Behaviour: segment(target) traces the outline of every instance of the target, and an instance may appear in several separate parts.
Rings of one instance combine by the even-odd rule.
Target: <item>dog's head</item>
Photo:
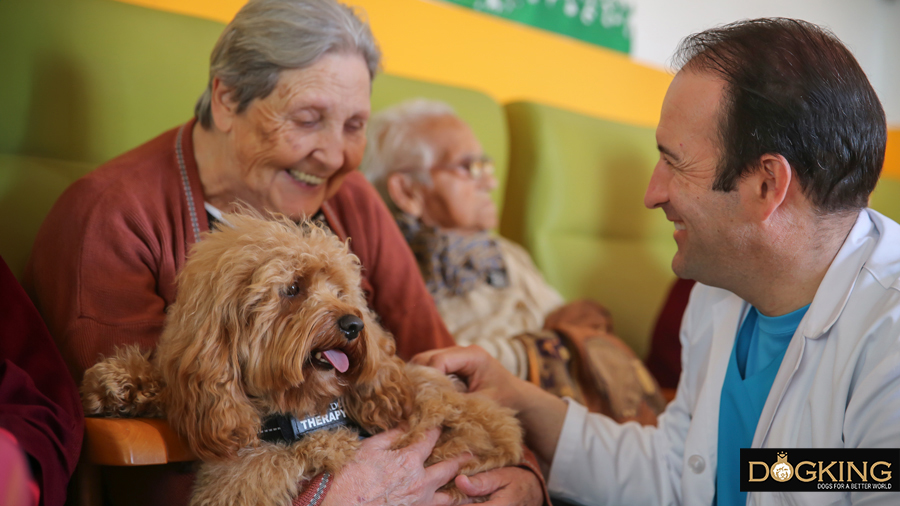
[[[362,384],[371,389],[397,367],[393,339],[373,320],[360,286],[361,277],[359,259],[349,252],[348,245],[312,223],[295,224],[285,218],[264,218],[248,213],[224,217],[231,226],[222,226],[194,246],[178,279],[178,299],[168,310],[166,325],[158,347],[158,366],[167,385],[166,410],[171,425],[187,438],[192,449],[202,460],[234,456],[240,448],[257,443],[261,419],[273,413],[292,413],[299,417],[323,412],[330,402]]]

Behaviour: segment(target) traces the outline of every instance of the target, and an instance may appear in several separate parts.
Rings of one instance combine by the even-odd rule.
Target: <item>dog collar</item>
[[[355,429],[360,433],[360,438],[369,436],[345,414],[340,398],[330,404],[329,409],[325,414],[299,419],[290,414],[278,414],[269,416],[263,420],[261,429],[258,434],[259,439],[270,442],[282,442],[292,443],[301,439],[309,433],[343,427]]]

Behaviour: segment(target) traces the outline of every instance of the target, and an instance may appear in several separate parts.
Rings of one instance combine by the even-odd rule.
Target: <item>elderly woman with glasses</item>
[[[375,115],[370,123],[368,144],[361,168],[388,204],[415,256],[427,287],[457,344],[479,344],[511,372],[559,395],[582,399],[592,408],[620,420],[635,419],[650,424],[664,405],[654,380],[627,346],[612,334],[609,315],[600,305],[586,300],[567,304],[553,287],[547,284],[524,248],[490,232],[497,224],[497,210],[488,193],[496,187],[492,165],[471,129],[446,103],[417,99],[397,105]]]
[[[372,82],[381,57],[368,26],[346,7],[329,0],[250,0],[224,30],[211,55],[208,86],[198,101],[192,119],[100,167],[72,185],[58,200],[39,232],[24,279],[77,381],[94,362],[123,345],[136,344],[150,350],[160,336],[167,308],[175,299],[176,278],[192,245],[214,227],[222,213],[247,205],[261,212],[279,212],[296,219],[313,217],[349,243],[363,265],[363,284],[369,304],[396,338],[398,352],[404,359],[425,350],[454,344],[430,298],[401,234],[376,192],[356,170],[364,152]],[[436,437],[393,452],[397,429],[365,440],[355,461],[335,476],[323,475],[307,485],[298,499],[311,504],[429,504],[448,500],[435,490],[454,477],[459,461],[423,468]],[[114,504],[178,504],[186,501],[193,477],[189,469],[155,465],[152,469],[108,469],[107,481],[125,485],[107,491]],[[493,495],[498,503],[536,503],[543,499],[538,475],[523,468],[506,468],[484,475],[466,490]]]
[[[497,210],[490,196],[497,183],[493,175],[493,166],[470,128],[447,104],[419,99],[399,104],[374,116],[369,129],[369,142],[361,169],[385,199],[414,253],[428,288],[457,344],[478,343],[496,357],[511,371],[524,378],[529,370],[525,347],[510,337],[542,326],[545,316],[563,303],[562,297],[546,283],[523,248],[489,232],[498,225]]]

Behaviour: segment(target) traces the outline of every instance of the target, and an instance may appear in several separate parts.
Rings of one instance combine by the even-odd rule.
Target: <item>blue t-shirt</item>
[[[739,462],[741,448],[750,448],[765,403],[790,341],[809,306],[808,305],[786,315],[775,317],[769,317],[759,314],[755,308],[751,307],[740,329],[729,361],[721,395],[718,431],[718,459],[716,477],[716,498],[713,503],[718,506],[746,506],[746,492],[741,492]]]

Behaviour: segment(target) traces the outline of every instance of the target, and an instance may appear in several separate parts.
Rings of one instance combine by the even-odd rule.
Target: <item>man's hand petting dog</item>
[[[538,458],[548,463],[552,462],[565,418],[568,406],[564,401],[533,384],[518,378],[504,368],[498,361],[476,344],[465,347],[454,347],[427,351],[414,356],[410,362],[435,368],[443,373],[458,375],[468,386],[468,392],[486,396],[501,405],[514,410],[525,431],[525,442]],[[507,467],[475,475],[471,481],[482,479],[496,487],[502,487],[506,483],[514,483],[520,487],[523,482],[506,482],[495,475],[506,474]],[[466,494],[483,493],[482,488],[464,486],[465,478],[461,477],[456,480],[457,487]],[[498,494],[492,494],[492,501],[486,504],[506,504],[492,502]],[[505,493],[512,493],[504,488]]]
[[[450,495],[436,491],[457,476],[460,466],[470,459],[470,454],[424,467],[424,463],[431,453],[441,432],[438,428],[429,430],[423,439],[405,448],[391,450],[395,442],[406,431],[404,426],[377,434],[365,440],[351,463],[347,464],[336,476],[321,506],[356,504],[369,506],[392,505],[410,506],[417,505],[449,506],[455,504]]]
[[[476,393],[486,396],[503,406],[508,407],[518,412],[525,407],[522,399],[527,395],[522,392],[522,387],[529,384],[520,380],[511,373],[479,346],[473,345],[466,347],[455,347],[431,350],[419,354],[413,357],[410,362],[435,368],[445,374],[453,374],[458,376],[466,383],[469,392]]]

